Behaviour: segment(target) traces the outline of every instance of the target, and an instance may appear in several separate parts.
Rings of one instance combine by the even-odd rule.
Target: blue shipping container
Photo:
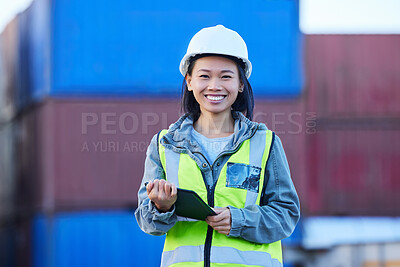
[[[238,31],[246,41],[249,51],[249,57],[253,64],[253,72],[250,81],[257,96],[297,96],[302,88],[301,53],[301,35],[298,25],[298,1],[283,0],[275,1],[258,0],[249,2],[236,0],[232,1],[225,0],[216,2],[208,0],[201,3],[176,1],[115,1],[112,5],[107,1],[64,1],[36,0],[31,9],[32,14],[31,33],[31,69],[34,99],[39,100],[46,96],[145,96],[160,94],[173,97],[179,95],[183,78],[178,69],[179,63],[185,52],[191,38],[200,28],[221,24]]]
[[[17,48],[18,50],[16,72],[16,82],[13,94],[14,96],[14,103],[17,110],[20,110],[27,106],[31,102],[31,94],[30,89],[31,83],[30,78],[31,80],[30,55],[31,51],[30,42],[31,38],[30,34],[31,12],[32,7],[29,7],[28,9],[18,15],[18,41]]]
[[[124,212],[85,212],[61,213],[51,216],[39,215],[34,219],[33,226],[33,266],[38,267],[67,267],[74,266],[97,267],[122,266],[126,267],[131,266],[160,266],[162,249],[163,249],[164,237],[156,237],[148,235],[142,232],[138,226],[134,216],[133,212]]]

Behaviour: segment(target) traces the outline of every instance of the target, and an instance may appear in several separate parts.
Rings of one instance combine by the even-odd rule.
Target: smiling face
[[[208,113],[211,115],[230,115],[231,106],[235,101],[239,92],[243,92],[243,84],[240,80],[237,66],[235,62],[226,58],[218,56],[208,56],[195,60],[191,75],[187,74],[186,79],[188,90],[193,92],[194,96],[200,107],[201,113]]]

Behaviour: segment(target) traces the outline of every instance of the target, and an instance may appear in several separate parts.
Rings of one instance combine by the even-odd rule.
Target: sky
[[[400,4],[400,0],[300,0],[300,28],[303,33],[308,34],[400,34]],[[0,32],[2,32],[7,23],[19,12],[23,11],[33,0],[0,0]]]
[[[303,33],[308,34],[400,34],[400,0],[300,0],[300,28]]]

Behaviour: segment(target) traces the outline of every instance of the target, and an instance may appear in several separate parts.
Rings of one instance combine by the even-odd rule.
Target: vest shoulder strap
[[[160,131],[157,136],[157,148],[161,163],[164,170],[165,172],[166,166],[165,152],[164,154],[165,149],[164,146],[160,146],[160,142],[161,138],[169,131],[166,129],[164,129]]]
[[[260,200],[260,206],[261,206],[268,204],[264,201],[265,189],[267,185],[267,180],[269,180],[265,176],[267,172],[267,165],[271,156],[271,152],[274,144],[275,138],[275,132],[271,131],[272,133],[272,138],[271,143],[269,149],[268,157],[266,162],[265,165],[265,169],[263,183],[262,192]],[[270,131],[269,129],[268,131]]]

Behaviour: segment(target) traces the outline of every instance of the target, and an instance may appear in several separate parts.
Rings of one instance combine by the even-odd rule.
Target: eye
[[[221,77],[223,78],[221,79],[229,79],[233,77],[229,75],[225,75]]]
[[[205,74],[203,74],[198,77],[202,78],[209,78],[209,76]]]

